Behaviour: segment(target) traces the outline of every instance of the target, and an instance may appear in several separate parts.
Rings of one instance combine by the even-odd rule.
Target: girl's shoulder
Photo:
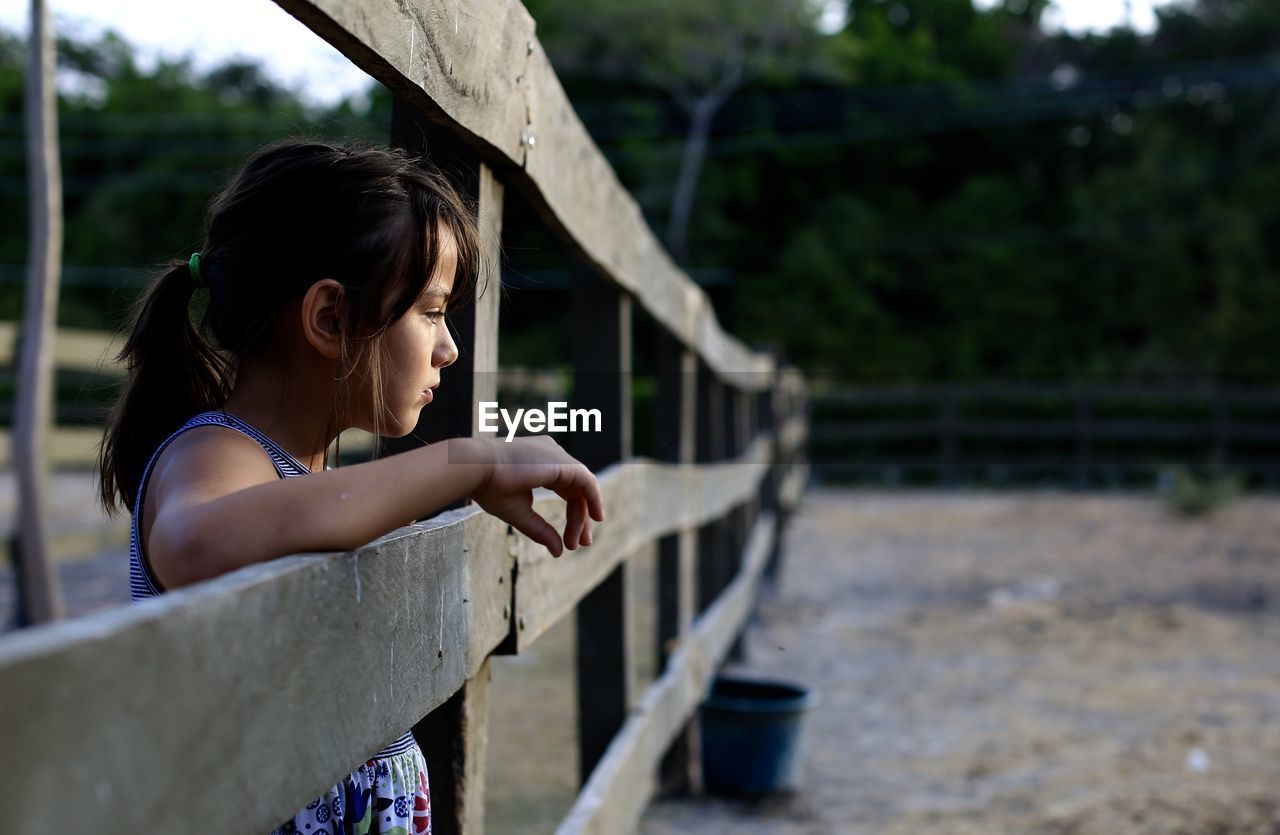
[[[210,489],[228,492],[279,478],[280,473],[270,454],[259,441],[230,422],[216,419],[202,420],[193,419],[176,432],[158,449],[147,479],[147,499],[175,490],[183,491],[194,488],[203,493]]]
[[[309,473],[308,468],[287,452],[269,437],[244,421],[221,410],[201,412],[192,417],[177,430],[156,450],[152,468],[158,474],[178,463],[197,475],[211,468],[221,470],[228,466],[239,469],[256,470],[264,477],[287,477]]]
[[[203,413],[191,419],[167,438],[157,449],[143,476],[133,521],[135,550],[139,566],[148,576],[152,594],[157,593],[161,580],[148,558],[152,551],[152,529],[162,515],[181,520],[192,507],[217,500],[234,492],[277,480],[281,475],[268,449],[254,436],[223,416],[217,418],[214,413]],[[174,522],[178,529],[185,528],[184,522]]]
[[[184,427],[176,433],[160,452],[156,462],[157,471],[162,460],[167,456],[173,459],[195,456],[226,455],[259,465],[258,469],[264,469],[274,474],[274,468],[271,459],[262,445],[251,436],[227,423],[219,422],[202,422]]]

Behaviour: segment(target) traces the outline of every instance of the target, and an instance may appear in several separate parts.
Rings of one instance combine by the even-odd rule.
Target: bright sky
[[[1104,32],[1128,21],[1138,32],[1149,32],[1155,29],[1156,21],[1154,8],[1170,4],[1171,0],[1054,0],[1053,6],[1044,15],[1043,21],[1046,27],[1052,30],[1066,30],[1075,32],[1090,31]],[[974,0],[979,7],[989,7],[997,4],[995,0]]]
[[[220,0],[200,3],[183,0],[48,0],[54,13],[56,30],[91,35],[109,27],[117,30],[141,49],[144,57],[195,55],[197,68],[207,68],[235,55],[261,59],[278,78],[299,89],[310,99],[327,103],[367,89],[370,79],[270,0]],[[1172,0],[1055,0],[1055,7],[1045,18],[1052,28],[1104,31],[1125,21],[1127,6],[1135,29],[1148,32],[1156,25],[1152,5],[1164,5]],[[24,0],[0,0],[0,27],[24,33],[28,31],[29,3]],[[976,0],[980,6],[991,6],[998,0]]]
[[[338,52],[270,0],[219,0],[215,2],[182,0],[47,0],[54,16],[55,31],[91,35],[112,27],[138,47],[144,60],[193,54],[198,69],[206,69],[236,55],[258,59],[270,68],[274,75],[316,102],[330,102],[368,89],[371,79],[355,68]],[[0,26],[26,34],[29,30],[29,3],[24,0],[0,0]]]

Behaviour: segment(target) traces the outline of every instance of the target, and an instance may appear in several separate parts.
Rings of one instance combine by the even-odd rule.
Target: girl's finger
[[[597,521],[604,521],[605,517],[602,495],[595,475],[583,465],[579,463],[564,470],[557,479],[544,485],[553,491],[568,503],[576,499],[585,499],[587,516]]]
[[[570,550],[575,550],[579,545],[582,528],[585,523],[586,511],[586,502],[579,498],[574,498],[567,501],[566,506],[566,521],[564,531],[564,546]]]
[[[557,558],[563,553],[563,544],[559,535],[552,525],[543,517],[530,507],[519,510],[506,519],[507,522],[534,541],[545,546],[553,557]]]
[[[594,475],[584,465],[582,469],[586,476],[582,491],[586,499],[588,513],[591,519],[598,521],[604,521],[605,515],[603,500],[598,481]]]

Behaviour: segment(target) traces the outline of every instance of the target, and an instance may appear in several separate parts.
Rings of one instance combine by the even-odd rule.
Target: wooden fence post
[[[1212,395],[1212,448],[1210,465],[1211,475],[1216,473],[1227,474],[1230,467],[1230,442],[1231,426],[1229,392],[1220,386],[1214,389]]]
[[[477,296],[472,303],[455,305],[447,317],[459,349],[458,360],[441,374],[441,383],[415,431],[402,438],[381,440],[382,454],[398,452],[447,438],[474,434],[477,401],[496,399],[498,322],[501,278],[499,267],[503,193],[502,185],[467,146],[444,134],[398,97],[393,98],[391,133],[392,144],[420,155],[451,177],[455,186],[480,204],[481,224],[488,264],[487,274],[478,277]]]
[[[573,408],[600,409],[602,432],[572,435],[572,452],[595,472],[632,455],[631,395],[632,312],[630,295],[595,275],[578,272],[573,291]],[[635,688],[632,658],[631,574],[634,561],[626,560],[579,603],[576,610],[580,777],[584,784],[626,717]]]
[[[504,187],[467,147],[443,136],[398,97],[393,100],[392,144],[422,154],[452,177],[456,185],[478,202],[478,225],[482,239],[483,251],[474,300],[457,299],[448,317],[460,353],[455,363],[443,372],[434,403],[424,411],[416,431],[401,439],[382,439],[381,454],[390,454],[444,438],[474,435],[477,429],[476,402],[497,399],[499,305],[501,294],[500,249]],[[487,659],[477,673],[449,701],[422,719],[412,728],[427,760],[431,782],[433,830],[437,835],[480,835],[484,827],[485,760],[488,738],[488,691],[491,671]]]
[[[760,425],[771,434],[771,460],[768,474],[762,479],[759,504],[762,509],[774,514],[774,534],[764,574],[770,582],[776,582],[781,558],[781,516],[783,512],[779,498],[782,477],[786,470],[781,439],[781,430],[786,424],[787,415],[781,391],[782,374],[780,358],[774,357],[777,364],[772,375],[771,385],[758,394],[759,404]]]
[[[698,363],[697,392],[698,400],[696,409],[697,435],[695,456],[699,464],[720,461],[724,456],[724,393],[722,384],[705,364]],[[704,612],[719,593],[725,548],[724,527],[720,520],[713,520],[702,525],[699,530],[697,567],[698,585],[697,608],[699,613]]]
[[[32,0],[26,91],[27,152],[30,201],[29,263],[24,309],[12,453],[17,470],[19,493],[19,524],[13,552],[19,577],[19,620],[37,624],[57,619],[63,614],[58,578],[49,547],[46,444],[52,401],[53,349],[62,244],[62,197],[58,145],[56,93],[53,79],[55,60],[51,18],[45,0]]]
[[[745,429],[744,448],[750,446],[758,437],[761,427],[760,402],[756,393],[748,391],[742,391],[746,416],[745,421]],[[744,545],[760,514],[760,493],[758,492],[748,501],[744,529]]]
[[[755,433],[755,418],[754,401],[748,391],[735,388],[732,392],[735,415],[734,431],[735,429],[734,456],[740,456],[747,450]],[[735,566],[740,566],[742,551],[746,545],[754,518],[754,501],[748,500],[737,509],[735,555]],[[733,572],[736,576],[737,567]]]
[[[775,532],[773,548],[766,576],[776,582],[780,569],[783,539],[791,518],[792,510],[782,499],[781,491],[794,467],[802,461],[803,449],[798,447],[782,450],[781,435],[789,426],[793,417],[805,413],[806,405],[798,388],[795,369],[779,367],[775,380],[776,393],[773,398],[772,415],[776,436],[775,446],[779,451],[775,466],[774,489]]]
[[[947,487],[955,486],[957,475],[957,448],[958,396],[954,385],[949,384],[944,386],[941,393],[940,412],[939,477],[942,484]]]
[[[695,355],[660,326],[657,331],[657,402],[661,406],[655,411],[657,459],[691,465],[695,459],[697,388],[697,363]],[[658,671],[664,672],[676,642],[689,634],[694,616],[696,534],[693,529],[685,529],[658,540]],[[660,765],[658,778],[661,791],[668,794],[689,792],[698,784],[695,717],[678,735]]]
[[[731,583],[741,569],[743,552],[748,537],[748,503],[744,503],[729,510],[720,522],[724,529],[725,550],[719,587],[723,589]],[[725,396],[724,431],[726,442],[726,457],[731,459],[739,456],[745,451],[749,434],[747,400],[744,392],[729,383],[724,383]],[[737,634],[731,646],[727,660],[732,663],[740,663],[746,661],[745,624],[743,631]]]
[[[1076,413],[1075,417],[1076,439],[1076,451],[1074,484],[1077,489],[1087,488],[1092,481],[1093,459],[1093,437],[1092,398],[1090,390],[1084,386],[1076,388]]]

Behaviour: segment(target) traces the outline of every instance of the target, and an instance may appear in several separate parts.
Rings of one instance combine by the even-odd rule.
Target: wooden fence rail
[[[0,641],[0,764],[8,776],[0,790],[8,831],[17,832],[266,831],[411,725],[429,760],[437,835],[482,833],[490,655],[520,652],[570,613],[578,620],[579,739],[584,788],[559,832],[630,832],[658,784],[677,785],[692,772],[691,723],[709,679],[739,641],[762,577],[777,567],[782,529],[804,486],[805,385],[801,376],[725,334],[707,297],[668,257],[574,113],[534,34],[533,20],[516,0],[467,0],[440,7],[413,0],[277,2],[394,92],[391,143],[429,154],[475,198],[492,265],[498,263],[504,191],[517,188],[587,267],[573,293],[584,327],[574,336],[574,406],[600,406],[606,430],[571,447],[600,474],[610,519],[596,527],[593,546],[555,560],[494,518],[470,508],[453,509],[346,554],[299,555],[257,565],[129,607],[12,635]],[[474,402],[493,398],[498,360],[498,293],[491,291],[455,318],[461,357],[442,382],[438,406],[414,435],[426,439],[475,433]],[[658,327],[659,461],[633,458],[630,389],[633,315],[648,314]],[[658,542],[660,677],[641,694],[630,679],[634,554]],[[554,525],[562,525],[563,502],[546,493],[535,504]]]
[[[10,813],[7,832],[183,831],[193,818],[213,833],[268,829],[375,750],[454,695],[496,649],[526,646],[591,589],[591,582],[649,538],[712,520],[768,475],[770,462],[758,442],[738,460],[707,468],[634,460],[601,474],[605,500],[615,517],[598,527],[595,545],[555,560],[495,518],[471,509],[456,510],[390,535],[351,553],[292,557],[261,564],[142,603],[78,620],[19,632],[0,641],[0,713],[4,726],[3,762],[10,775],[0,792]],[[758,518],[739,578],[681,642],[691,649],[672,661],[629,720],[632,731],[660,739],[691,716],[707,679],[723,656],[724,637],[741,630],[761,558],[776,532],[771,515]],[[542,494],[536,507],[555,524],[562,524],[562,501]],[[157,785],[200,786],[200,791],[157,791]],[[650,763],[656,750],[651,742],[639,756]],[[671,706],[657,712],[642,707],[655,700]],[[59,804],[71,793],[77,804]]]
[[[1256,486],[1280,487],[1280,390],[1224,386],[1171,388],[1110,385],[1046,385],[985,384],[902,387],[862,387],[827,391],[815,396],[811,451],[823,478],[926,483],[1052,481],[1078,486],[1150,484],[1164,469],[1177,465],[1240,475]]]

